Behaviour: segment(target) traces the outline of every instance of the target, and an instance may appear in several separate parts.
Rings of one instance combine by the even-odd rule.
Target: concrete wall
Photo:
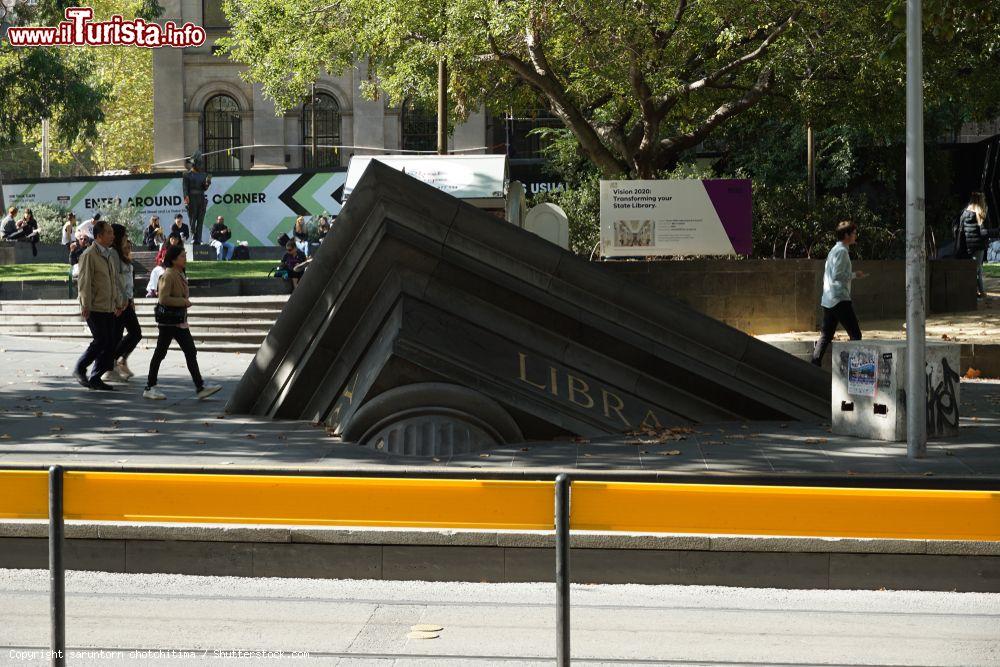
[[[820,301],[824,260],[726,260],[706,259],[687,261],[626,262],[604,262],[604,268],[679,300],[702,312],[752,335],[817,330],[821,317]],[[868,278],[853,282],[852,293],[855,310],[862,321],[905,318],[905,263],[901,260],[854,261],[854,269],[870,274]],[[972,261],[936,260],[928,263],[929,309],[931,313],[976,310],[975,267]]]

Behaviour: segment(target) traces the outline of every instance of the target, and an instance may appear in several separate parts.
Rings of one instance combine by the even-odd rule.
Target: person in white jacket
[[[824,355],[836,331],[838,324],[842,325],[852,340],[862,340],[862,332],[851,301],[851,280],[864,278],[868,274],[853,271],[849,251],[849,247],[857,242],[858,230],[854,222],[844,221],[837,224],[836,235],[838,241],[829,253],[825,264],[822,299],[823,319],[820,336],[814,347],[812,363],[820,367]]]

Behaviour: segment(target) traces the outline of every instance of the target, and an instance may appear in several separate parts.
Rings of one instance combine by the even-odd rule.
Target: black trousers
[[[7,241],[24,241],[31,242],[33,256],[37,256],[37,247],[40,237],[36,231],[27,228],[23,228],[7,237]]]
[[[175,326],[164,326],[160,325],[156,347],[150,365],[147,386],[152,387],[157,384],[159,367],[166,355],[171,342],[176,340],[184,354],[188,369],[197,390],[201,390],[204,384],[197,361],[197,351],[189,329]]]
[[[113,367],[113,356],[116,340],[117,319],[113,313],[90,312],[87,323],[93,337],[92,341],[77,363],[76,369],[82,374],[86,374],[88,367],[93,363],[93,368],[89,376],[90,381],[99,380],[103,374]]]
[[[812,363],[817,366],[821,365],[823,357],[832,340],[837,328],[838,323],[843,326],[852,340],[862,340],[862,333],[851,301],[843,301],[838,303],[832,308],[823,308],[824,313],[820,336],[814,347],[812,358]]]
[[[191,226],[193,242],[196,244],[201,244],[201,237],[204,218],[206,212],[207,198],[202,193],[189,195],[188,215]]]
[[[117,344],[113,356],[113,360],[126,359],[134,350],[142,339],[142,330],[135,311],[134,302],[131,302],[116,321],[116,340]],[[128,336],[123,336],[126,330],[128,332]]]

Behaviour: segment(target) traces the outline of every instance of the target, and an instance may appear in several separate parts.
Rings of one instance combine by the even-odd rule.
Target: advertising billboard
[[[207,194],[208,202],[202,241],[208,241],[207,230],[220,214],[233,232],[233,241],[245,241],[254,246],[272,245],[281,234],[291,229],[298,215],[339,214],[346,171],[341,169],[321,172],[306,172],[286,170],[264,170],[242,174],[213,176]],[[166,226],[178,212],[188,216],[184,207],[180,174],[82,178],[65,180],[20,180],[2,185],[6,204],[25,208],[42,202],[70,208],[80,220],[90,219],[94,213],[110,206],[133,206],[139,208],[144,224],[155,213]]]

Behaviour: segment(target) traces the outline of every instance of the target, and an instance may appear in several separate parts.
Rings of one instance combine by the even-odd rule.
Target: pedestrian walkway
[[[970,367],[983,377],[1000,378],[1000,278],[986,278],[987,298],[980,301],[978,311],[933,315],[927,316],[926,333],[928,340],[958,343],[962,345],[962,373],[966,373]],[[760,335],[756,337],[803,359],[811,356],[813,345],[818,335],[816,331],[801,331],[776,334]],[[904,339],[906,335],[905,319],[861,321],[864,338],[873,340]],[[848,340],[846,333],[840,328],[836,340]]]
[[[214,470],[265,469],[383,473],[436,472],[547,475],[564,470],[615,474],[656,473],[687,475],[818,475],[971,476],[1000,475],[1000,382],[962,382],[962,423],[960,438],[931,444],[927,460],[907,460],[904,443],[885,443],[831,435],[827,423],[763,422],[704,424],[691,433],[663,437],[633,436],[523,444],[439,460],[391,456],[334,438],[321,425],[224,414],[224,406],[253,355],[225,353],[198,354],[205,379],[222,384],[224,390],[207,401],[197,402],[180,352],[169,354],[162,368],[159,385],[169,400],[154,403],[139,397],[151,352],[137,349],[130,364],[139,375],[122,391],[107,393],[82,389],[69,375],[83,343],[43,341],[0,335],[0,366],[6,370],[0,388],[0,466],[54,464],[104,466],[114,469],[141,467],[190,467]]]

